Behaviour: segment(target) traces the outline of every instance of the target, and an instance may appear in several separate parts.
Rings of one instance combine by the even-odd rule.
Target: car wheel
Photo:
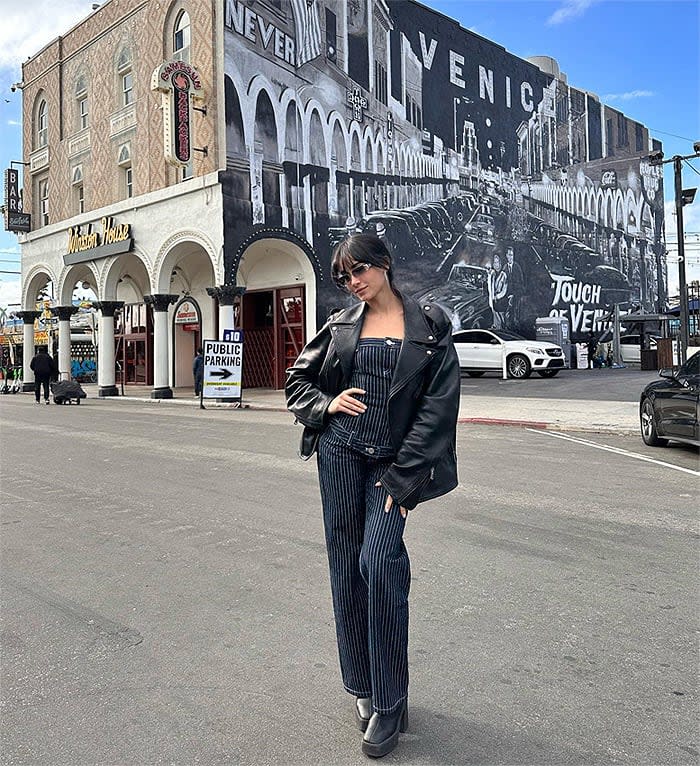
[[[531,373],[531,368],[529,360],[523,354],[514,354],[507,359],[507,373],[509,377],[517,379],[523,379],[529,377]]]
[[[480,377],[484,375],[484,371],[467,371],[468,376],[476,378]]]
[[[538,370],[537,373],[540,377],[545,378],[550,378],[554,377],[558,374],[559,370],[557,369],[547,369],[543,370]]]
[[[642,439],[646,445],[655,447],[656,446],[662,447],[668,445],[668,440],[659,437],[656,428],[654,417],[653,403],[649,398],[645,398],[642,403],[640,410],[640,423]]]

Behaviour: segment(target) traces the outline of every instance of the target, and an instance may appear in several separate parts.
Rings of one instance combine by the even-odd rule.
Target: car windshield
[[[492,333],[501,339],[507,341],[519,341],[526,340],[525,338],[515,333],[509,331],[498,329],[489,329]]]
[[[473,287],[481,288],[485,283],[485,272],[466,266],[453,265],[448,278],[448,282],[455,282]]]
[[[687,360],[685,364],[681,367],[680,374],[687,376],[695,376],[700,375],[700,352],[697,352]]]

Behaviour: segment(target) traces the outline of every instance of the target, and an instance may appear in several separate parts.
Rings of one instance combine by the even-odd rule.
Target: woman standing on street
[[[342,681],[347,691],[355,697],[355,717],[363,734],[362,751],[377,758],[391,752],[408,724],[408,600],[411,565],[402,539],[408,511],[422,501],[444,495],[457,485],[455,442],[460,386],[459,368],[448,319],[436,306],[416,303],[393,287],[390,252],[375,234],[354,233],[336,247],[331,266],[334,282],[360,300],[353,307],[337,312],[303,350],[288,374],[286,390],[288,408],[305,427],[300,455],[307,460],[317,449],[319,477]]]

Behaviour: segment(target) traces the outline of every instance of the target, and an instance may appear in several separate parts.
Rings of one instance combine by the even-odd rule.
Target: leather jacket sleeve
[[[329,406],[336,394],[323,391],[320,386],[322,368],[332,349],[332,335],[327,323],[319,332],[304,348],[292,367],[287,370],[287,379],[285,389],[287,407],[303,425],[320,430],[327,425]]]
[[[460,400],[460,377],[459,362],[449,331],[445,336],[443,353],[437,355],[429,369],[424,392],[420,398],[414,420],[404,438],[394,461],[381,478],[381,483],[396,502],[410,510],[418,504],[428,483],[432,481],[436,466],[443,460],[455,460],[456,425]]]

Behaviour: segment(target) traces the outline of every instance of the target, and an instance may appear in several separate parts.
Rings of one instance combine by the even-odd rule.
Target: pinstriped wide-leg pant
[[[380,713],[391,713],[401,705],[408,688],[408,597],[410,585],[410,562],[403,540],[405,521],[395,505],[389,513],[384,512],[386,489],[374,486],[392,459],[374,459],[349,448],[328,428],[319,440],[318,467],[339,655],[343,684],[348,692],[359,697],[373,697],[373,708]]]

